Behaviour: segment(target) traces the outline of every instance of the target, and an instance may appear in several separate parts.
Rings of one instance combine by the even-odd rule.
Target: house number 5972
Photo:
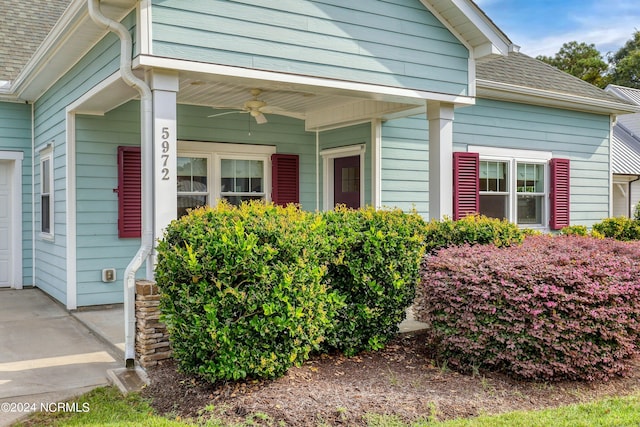
[[[161,174],[161,180],[169,180],[169,173],[168,162],[169,158],[170,144],[168,140],[170,136],[169,128],[163,126],[162,131],[162,140],[161,147],[162,151],[161,158],[162,165]]]

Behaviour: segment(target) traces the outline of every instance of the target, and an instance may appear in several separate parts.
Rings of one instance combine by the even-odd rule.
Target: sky
[[[539,55],[554,56],[564,43],[572,41],[593,43],[605,59],[608,52],[614,53],[630,39],[635,31],[640,29],[640,0],[475,0],[476,3],[511,40],[515,44],[521,47],[520,52],[533,57]]]

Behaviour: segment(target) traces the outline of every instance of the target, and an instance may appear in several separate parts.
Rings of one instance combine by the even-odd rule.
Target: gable
[[[238,2],[218,0],[154,0],[152,8],[152,54],[156,56],[309,76],[460,95],[469,95],[469,49],[418,0],[403,0],[354,2],[297,0]]]

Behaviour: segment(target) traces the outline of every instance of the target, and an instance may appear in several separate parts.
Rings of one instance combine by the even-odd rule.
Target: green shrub
[[[640,203],[637,203],[634,210],[634,219],[638,221],[640,221]]]
[[[600,222],[593,225],[593,230],[601,234],[605,237],[612,238],[616,240],[628,241],[633,240],[640,240],[640,221],[621,216],[621,217],[608,218]]]
[[[561,235],[571,235],[584,236],[588,236],[589,234],[588,230],[586,226],[578,225],[574,225],[572,226],[568,226],[561,229],[560,232]]]
[[[407,307],[411,305],[419,278],[419,266],[423,251],[423,236],[424,222],[418,214],[406,214],[399,210],[376,210],[370,207],[355,211],[341,208],[323,214],[327,227],[327,232],[333,247],[328,259],[328,275],[330,286],[345,299],[346,305],[339,311],[336,327],[325,344],[328,349],[338,349],[349,356],[364,350],[376,350],[381,348],[398,332],[398,325],[405,317]]]
[[[156,279],[162,295],[161,301],[162,319],[167,325],[175,356],[184,371],[198,374],[209,381],[238,379],[247,377],[272,378],[284,374],[289,367],[303,362],[312,350],[317,350],[332,326],[336,311],[342,304],[339,295],[328,290],[325,281],[326,267],[318,263],[319,253],[326,253],[325,225],[321,217],[301,211],[293,205],[285,208],[251,202],[236,209],[221,202],[216,209],[201,208],[171,223],[157,249]]]
[[[470,215],[456,221],[447,218],[443,220],[432,220],[425,226],[425,244],[427,253],[433,253],[442,248],[467,244],[492,244],[498,247],[507,246],[521,243],[528,232],[524,230],[519,229],[517,225],[506,220],[496,219],[478,215]]]

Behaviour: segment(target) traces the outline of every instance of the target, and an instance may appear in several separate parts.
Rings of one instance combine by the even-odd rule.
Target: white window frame
[[[366,144],[359,144],[349,146],[327,149],[320,151],[323,163],[323,205],[325,212],[334,208],[334,160],[337,158],[350,157],[360,155],[360,206],[365,207],[365,160]]]
[[[47,145],[38,149],[40,160],[39,164],[40,180],[39,196],[40,208],[40,238],[44,240],[53,241],[55,235],[54,231],[55,223],[55,192],[54,169],[54,148],[53,144],[47,144]],[[49,184],[49,213],[49,232],[42,231],[42,214],[43,207],[42,203],[43,191],[45,179],[47,179]],[[49,172],[47,177],[44,176],[44,163],[48,161],[49,163]]]
[[[480,162],[487,161],[508,162],[508,205],[507,220],[520,226],[535,229],[547,230],[550,216],[550,205],[549,201],[550,187],[550,181],[549,162],[552,157],[552,153],[545,151],[524,150],[492,147],[474,146],[469,146],[467,151],[479,153]],[[537,164],[544,166],[544,192],[543,197],[542,220],[542,224],[517,224],[517,208],[518,194],[525,194],[517,192],[517,167],[518,163]],[[542,195],[542,193],[531,193],[531,195],[538,196]],[[487,192],[481,192],[481,194],[491,194]],[[501,192],[495,194],[504,194]]]
[[[177,157],[198,157],[207,159],[207,177],[208,197],[209,205],[215,207],[222,197],[221,192],[221,159],[250,160],[264,161],[264,180],[263,187],[265,201],[271,201],[271,194],[272,186],[271,173],[272,167],[271,156],[276,153],[276,147],[268,145],[236,144],[228,143],[215,143],[188,141],[178,141],[178,150]]]

